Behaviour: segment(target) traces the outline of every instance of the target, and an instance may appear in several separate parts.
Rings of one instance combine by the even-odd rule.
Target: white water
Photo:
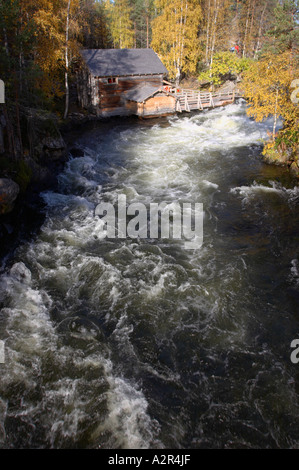
[[[0,438],[3,447],[88,447],[92,448],[207,447],[297,447],[299,437],[294,425],[299,415],[294,371],[289,360],[289,346],[298,325],[295,291],[298,286],[298,265],[293,226],[294,215],[298,209],[298,187],[286,187],[268,177],[259,160],[257,146],[266,135],[268,123],[257,124],[246,117],[243,103],[187,117],[175,117],[155,125],[132,122],[88,131],[77,141],[86,156],[70,161],[61,175],[59,193],[48,192],[42,195],[48,208],[46,220],[35,240],[20,247],[11,266],[1,276],[0,301],[3,306],[0,319],[0,338],[5,341],[6,363],[1,367]],[[201,202],[204,206],[204,243],[201,250],[186,252],[183,240],[105,240],[99,237],[100,222],[94,215],[95,206],[102,201],[116,203],[119,194],[125,194],[128,202]],[[288,287],[295,298],[286,301],[285,291]]]

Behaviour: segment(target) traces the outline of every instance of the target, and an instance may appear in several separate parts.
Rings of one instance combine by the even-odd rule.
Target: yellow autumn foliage
[[[249,69],[245,72],[242,85],[248,104],[247,113],[257,121],[262,121],[270,116],[274,117],[273,127],[271,133],[271,139],[270,146],[275,144],[277,123],[279,116],[284,120],[284,127],[287,127],[291,146],[296,144],[296,133],[298,137],[298,113],[299,109],[297,104],[293,103],[291,99],[292,90],[291,85],[292,81],[299,75],[299,71],[296,67],[293,55],[288,51],[280,55],[268,54],[258,61],[253,63]]]
[[[161,59],[169,72],[170,78],[175,78],[179,81],[182,72],[191,73],[195,73],[197,64],[199,57],[199,47],[200,47],[198,34],[199,24],[202,17],[201,5],[199,0],[156,0],[156,7],[160,14],[152,21],[152,41],[151,46]]]
[[[105,6],[108,18],[109,18],[110,30],[113,42],[115,48],[132,48],[134,44],[134,35],[133,24],[130,17],[132,10],[128,1],[129,0],[116,0],[112,3],[106,0]]]
[[[62,96],[64,93],[63,85],[61,77],[65,67],[64,57],[66,44],[66,26],[67,4],[67,0],[41,0],[35,12],[33,17],[36,27],[37,44],[35,54],[35,62],[41,69],[44,73],[43,80],[40,84],[40,88],[42,89],[46,96]],[[71,10],[70,14],[72,31],[76,31],[76,20],[72,20],[80,5],[80,0],[71,0]],[[75,41],[70,41],[68,46],[75,51],[76,47]]]

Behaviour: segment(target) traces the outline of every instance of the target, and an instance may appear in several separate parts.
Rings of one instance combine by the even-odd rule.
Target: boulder
[[[264,161],[267,163],[274,164],[280,166],[286,166],[289,164],[292,154],[292,150],[287,148],[283,148],[279,147],[280,148],[268,148],[264,151],[263,156],[264,154]]]
[[[56,161],[61,159],[65,159],[67,155],[65,143],[58,128],[58,123],[56,115],[39,110],[31,109],[27,109],[26,114],[27,125],[30,147],[30,155],[37,161]]]
[[[66,156],[66,145],[63,139],[60,135],[58,135],[54,137],[46,137],[42,140],[44,155],[49,158],[53,160],[58,160]]]
[[[219,91],[224,92],[232,92],[232,91],[236,90],[236,85],[234,81],[228,80],[219,88]]]
[[[19,185],[12,180],[8,178],[0,178],[0,213],[1,215],[6,214],[12,211],[13,210],[15,201],[20,191],[20,189]]]

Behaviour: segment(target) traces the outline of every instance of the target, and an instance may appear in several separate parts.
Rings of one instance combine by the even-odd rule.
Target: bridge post
[[[198,109],[199,109],[203,110],[203,106],[201,100],[201,95],[199,90],[198,97]]]
[[[190,110],[188,102],[188,97],[186,92],[185,97],[185,111],[188,111],[189,113]]]

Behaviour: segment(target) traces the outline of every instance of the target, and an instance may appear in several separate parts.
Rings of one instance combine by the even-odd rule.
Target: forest
[[[228,76],[241,76],[244,95],[248,102],[248,114],[259,121],[274,115],[274,126],[263,152],[275,161],[296,161],[298,156],[298,102],[296,81],[299,77],[298,62],[298,0],[77,0],[0,0],[0,78],[5,82],[6,103],[0,105],[2,128],[0,124],[0,153],[8,155],[15,160],[23,160],[32,155],[34,144],[30,136],[28,121],[24,118],[43,111],[52,113],[60,120],[67,120],[74,92],[76,72],[80,66],[80,48],[153,48],[169,71],[169,80],[178,83],[183,79],[196,78],[198,84],[205,83],[217,88]],[[283,118],[284,128],[277,131],[278,117]]]

